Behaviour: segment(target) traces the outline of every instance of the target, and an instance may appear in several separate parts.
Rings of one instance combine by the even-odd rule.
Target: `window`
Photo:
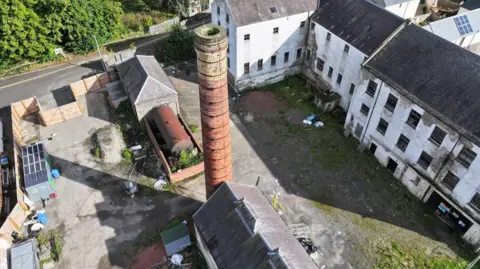
[[[397,148],[399,148],[402,152],[406,152],[405,151],[408,146],[410,139],[405,136],[402,134],[400,134],[400,136],[396,144]]]
[[[311,52],[308,48],[307,51],[306,56],[306,60],[309,60],[311,56]]]
[[[340,85],[343,77],[343,75],[339,73],[337,76],[337,78],[336,83]]]
[[[395,108],[398,101],[398,98],[391,94],[389,94],[387,101],[385,105],[385,108],[390,111],[393,112]]]
[[[324,69],[324,63],[325,63],[322,59],[318,58],[317,57],[317,62],[316,66],[318,70],[323,71]]]
[[[269,9],[271,13],[277,13],[277,11],[276,7],[270,7]]]
[[[247,74],[249,73],[249,63],[248,62],[244,64],[244,73]]]
[[[221,7],[217,6],[217,14],[220,14],[220,8]]]
[[[226,31],[226,35],[229,36],[229,29],[227,27]]]
[[[333,69],[330,65],[328,73],[328,77],[330,77],[331,78],[333,74]]]
[[[230,68],[230,59],[231,58],[227,57],[227,67]]]
[[[248,34],[244,35],[244,40],[250,40],[250,36],[251,35]]]
[[[367,115],[368,115],[369,111],[370,108],[364,104],[362,104],[360,111],[362,114]]]
[[[412,109],[410,113],[409,118],[407,120],[407,124],[413,128],[415,129],[417,126],[420,120],[421,116],[419,113]]]
[[[227,45],[227,53],[229,53],[229,45]]]
[[[446,175],[444,177],[442,181],[442,184],[446,186],[449,190],[453,190],[459,181],[460,179],[454,174],[449,171],[448,171]]]
[[[271,66],[277,65],[276,64],[276,55],[272,55],[274,56],[271,56]]]
[[[442,143],[446,135],[446,132],[441,129],[437,126],[436,125],[429,139],[429,141],[436,145],[436,146],[440,146]]]
[[[289,52],[285,52],[284,55],[284,63],[287,63],[289,60]]]
[[[217,22],[217,23],[220,27],[221,25],[221,23],[219,19]]]
[[[374,97],[376,91],[377,85],[378,84],[371,80],[370,80],[367,87],[367,91],[366,92],[369,96]]]
[[[469,204],[471,206],[477,211],[480,211],[480,194],[478,193],[476,193],[472,198]]]
[[[279,30],[279,29],[280,28],[277,27],[273,28],[273,32],[274,34],[278,34]]]
[[[327,33],[326,40],[329,41],[331,40],[331,33]]]
[[[478,155],[470,149],[465,146],[463,146],[463,147],[457,158],[457,161],[462,165],[467,168],[469,168],[469,167],[476,157]]]
[[[312,30],[315,29],[315,23],[311,22],[310,27]]]
[[[349,92],[350,95],[353,95],[355,88],[355,84],[351,83],[351,84]]]
[[[302,53],[302,49],[301,48],[297,49],[296,57],[298,59],[296,60],[301,59]]]
[[[261,59],[257,61],[257,67],[258,71],[262,70],[263,68],[263,59]]]
[[[344,50],[345,53],[348,53],[349,51],[349,46],[347,45],[345,45]]]
[[[303,28],[305,25],[305,21],[303,21],[300,23],[300,27]]]
[[[386,132],[388,128],[389,123],[382,118],[381,118],[377,127],[377,131],[383,135],[385,135]]]
[[[423,151],[422,152],[419,159],[418,158],[417,164],[418,164],[423,168],[426,170],[430,165],[433,159],[430,155]]]
[[[229,21],[229,14],[226,14],[226,22],[228,25]]]

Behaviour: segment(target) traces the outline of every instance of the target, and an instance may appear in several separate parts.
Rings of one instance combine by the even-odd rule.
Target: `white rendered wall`
[[[412,1],[407,1],[403,3],[389,6],[385,7],[385,9],[397,15],[398,16],[406,19],[415,17],[418,6],[420,2],[420,0],[410,0]]]

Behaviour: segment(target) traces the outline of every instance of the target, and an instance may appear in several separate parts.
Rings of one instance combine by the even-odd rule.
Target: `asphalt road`
[[[10,103],[34,96],[39,97],[45,95],[54,90],[61,88],[81,79],[102,71],[103,70],[101,62],[97,60],[88,63],[80,64],[64,64],[50,68],[5,79],[0,81],[0,109],[11,104]]]

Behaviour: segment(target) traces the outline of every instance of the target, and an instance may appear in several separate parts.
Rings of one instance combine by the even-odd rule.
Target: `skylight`
[[[455,17],[454,20],[456,25],[459,32],[462,36],[473,32],[472,26],[471,25],[466,15],[461,15],[463,16]]]

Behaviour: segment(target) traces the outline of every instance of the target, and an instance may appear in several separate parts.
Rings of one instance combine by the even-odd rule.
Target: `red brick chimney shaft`
[[[225,29],[216,25],[209,24],[200,27],[195,30],[195,47],[197,58],[198,79],[199,85],[200,104],[205,171],[206,187],[207,198],[211,196],[213,193],[223,182],[232,180],[231,149],[229,118],[228,88],[227,79],[227,60],[226,53],[228,42]]]

